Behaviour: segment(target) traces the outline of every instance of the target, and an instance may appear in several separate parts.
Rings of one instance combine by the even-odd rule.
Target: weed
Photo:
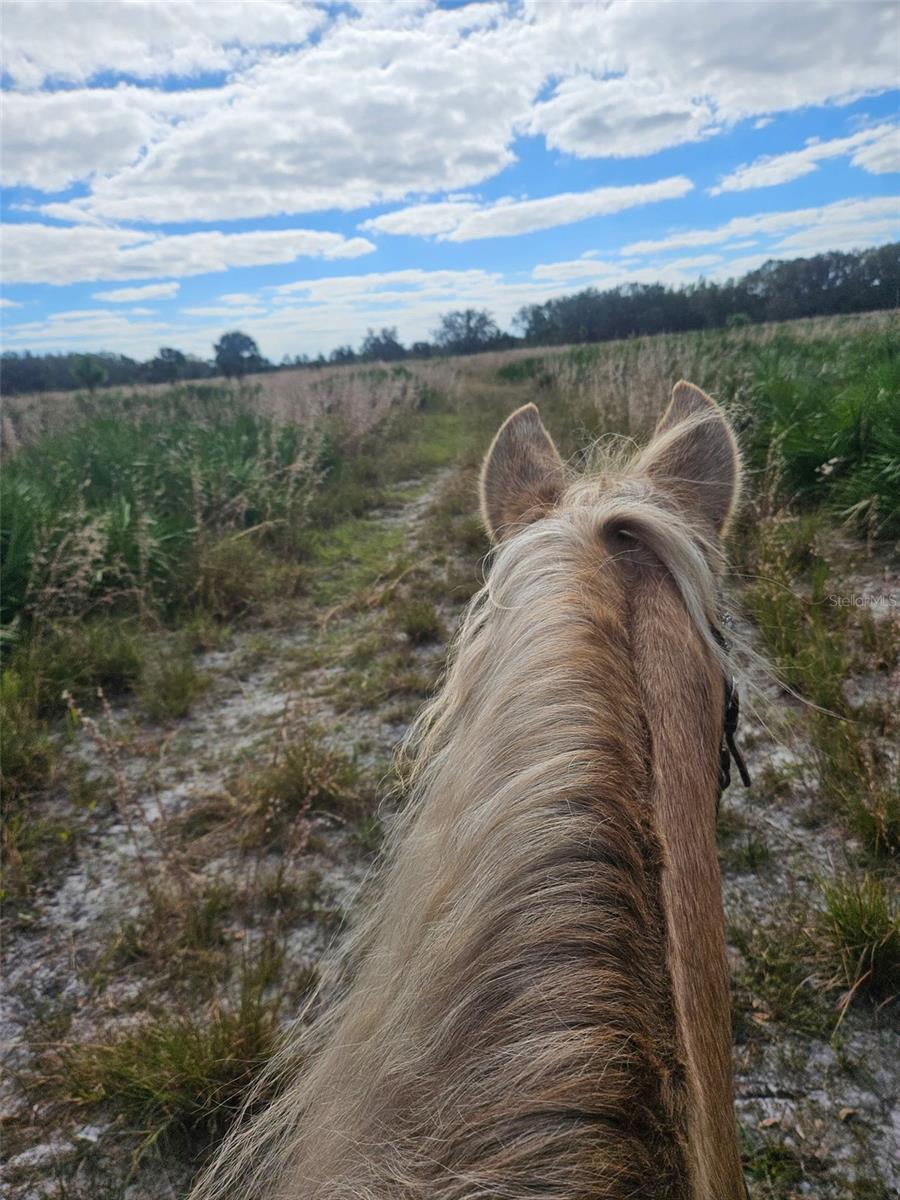
[[[46,786],[54,770],[55,753],[48,736],[46,725],[36,714],[32,687],[17,669],[11,668],[5,671],[0,679],[0,786],[2,790],[4,811],[8,812],[24,803],[26,798]]]
[[[283,859],[275,869],[264,873],[255,880],[244,901],[248,906],[258,908],[264,915],[275,916],[280,920],[289,922],[312,915],[322,899],[322,876],[318,871],[308,870],[298,874],[290,874]]]
[[[723,868],[735,873],[757,872],[769,862],[771,853],[768,843],[762,833],[752,828],[747,828],[733,836],[720,851],[720,862]]]
[[[824,797],[843,818],[868,851],[877,858],[900,854],[900,781],[897,765],[888,751],[882,748],[858,715],[851,720],[839,722],[824,714],[813,714],[809,727],[816,766]]]
[[[781,1141],[768,1141],[752,1150],[745,1152],[743,1162],[745,1171],[753,1182],[764,1185],[761,1195],[772,1200],[779,1200],[793,1194],[794,1186],[803,1182],[806,1177],[803,1162],[795,1150]]]
[[[28,697],[35,713],[44,716],[57,716],[66,712],[64,693],[69,693],[80,706],[89,707],[96,703],[98,689],[111,696],[133,687],[140,676],[147,648],[146,637],[134,620],[107,617],[96,617],[86,621],[70,621],[43,628],[32,638],[22,641],[11,654],[10,666],[19,676],[20,695]]]
[[[816,925],[819,964],[831,972],[826,987],[845,989],[838,1005],[843,1012],[856,995],[868,995],[876,999],[890,998],[900,990],[900,907],[896,891],[885,878],[870,872],[848,876],[822,887],[823,908]]]
[[[138,697],[147,715],[153,719],[159,720],[184,717],[190,710],[194,702],[207,688],[209,681],[207,677],[198,672],[189,648],[184,640],[180,639],[160,654],[149,659],[144,667],[137,690]]]
[[[445,633],[443,624],[433,604],[426,600],[412,598],[397,604],[394,610],[394,618],[397,625],[411,642],[416,645],[443,640]]]
[[[759,523],[752,561],[748,564],[750,580],[743,594],[744,605],[765,637],[779,673],[785,681],[814,703],[840,715],[846,711],[843,683],[850,665],[850,656],[845,631],[845,611],[827,604],[828,563],[818,557],[809,571],[812,581],[811,593],[807,595],[798,587],[795,572],[795,552],[791,548],[795,522],[783,516]]]
[[[805,912],[795,908],[783,913],[777,922],[761,925],[752,917],[731,924],[728,937],[742,954],[742,964],[733,974],[735,1037],[740,1042],[761,1036],[767,1028],[782,1025],[813,1036],[824,1036],[829,1030],[829,1014],[812,982],[812,970],[809,965],[810,943]]]
[[[143,1134],[143,1151],[162,1140],[187,1139],[190,1144],[204,1146],[224,1133],[242,1105],[254,1080],[274,1049],[277,1023],[277,1003],[263,998],[263,988],[244,979],[235,1005],[213,1004],[207,1011],[155,1018],[136,1029],[103,1042],[64,1045],[60,1051],[60,1081],[66,1098],[84,1104],[108,1104]]]
[[[229,973],[226,923],[234,911],[233,890],[216,880],[205,881],[199,886],[179,886],[163,872],[161,880],[149,890],[140,913],[120,926],[95,965],[93,975],[95,986],[104,985],[109,969],[136,965],[155,977],[165,976],[170,982],[187,984],[192,992],[198,988],[205,993]]]
[[[354,763],[344,755],[327,747],[314,729],[303,729],[278,748],[271,764],[240,778],[235,785],[236,796],[249,812],[244,844],[283,848],[293,840],[303,846],[308,838],[308,819],[311,813],[321,812],[353,815],[359,811],[363,801],[358,790],[358,773]]]
[[[295,595],[302,589],[303,571],[297,563],[281,561],[272,551],[259,545],[248,536],[231,534],[202,545],[199,550],[195,570],[196,599],[202,610],[221,620],[238,617],[275,599]]]

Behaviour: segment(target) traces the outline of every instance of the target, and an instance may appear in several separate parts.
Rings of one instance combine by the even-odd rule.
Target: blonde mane
[[[227,1140],[193,1200],[518,1200],[529,1195],[548,1200],[679,1200],[701,1196],[691,1122],[692,1086],[673,982],[663,878],[668,852],[654,809],[655,734],[648,725],[647,686],[635,666],[635,573],[647,559],[654,589],[673,587],[695,637],[690,648],[704,679],[716,679],[721,652],[713,637],[718,559],[715,542],[637,470],[575,480],[544,518],[524,525],[498,545],[485,586],[472,601],[457,636],[443,686],[417,720],[406,743],[413,761],[409,801],[391,829],[374,895],[345,948],[330,1004],[290,1039],[269,1077],[292,1076],[277,1101]],[[714,755],[717,732],[707,734]]]

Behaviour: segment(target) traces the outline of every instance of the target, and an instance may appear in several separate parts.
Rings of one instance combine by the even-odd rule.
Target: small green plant
[[[443,623],[433,604],[427,600],[412,598],[398,604],[395,608],[395,622],[412,644],[419,645],[442,640],[445,633]]]
[[[209,679],[198,671],[189,648],[182,639],[159,655],[150,657],[145,664],[137,690],[138,697],[147,715],[156,720],[185,717],[188,713],[194,702],[208,687]]]
[[[857,995],[868,995],[876,999],[890,998],[900,992],[900,905],[896,891],[885,878],[868,871],[858,875],[848,875],[822,887],[823,908],[816,927],[819,961],[824,968],[832,972],[826,986],[843,989],[840,1005],[842,1012]]]
[[[307,818],[316,811],[353,816],[362,810],[363,800],[358,789],[358,771],[352,760],[325,745],[318,733],[312,729],[304,729],[297,732],[286,745],[280,746],[271,764],[239,779],[236,785],[236,795],[249,811],[251,818],[244,832],[247,845],[283,847],[293,839],[304,843]]]
[[[106,1104],[143,1134],[142,1151],[161,1141],[184,1140],[201,1148],[224,1133],[242,1105],[254,1081],[274,1050],[277,1022],[277,1002],[264,998],[263,988],[244,979],[235,1005],[214,1004],[204,1011],[157,1017],[129,1033],[91,1044],[65,1044],[59,1051],[61,1084],[65,1096],[82,1104]]]
[[[752,915],[729,926],[729,937],[742,956],[742,964],[732,975],[734,997],[733,1012],[736,1041],[743,1042],[762,1036],[768,1028],[781,1024],[813,1036],[823,1036],[830,1030],[828,1009],[813,985],[813,972],[810,962],[811,948],[805,913],[794,906],[770,924],[760,925]]]

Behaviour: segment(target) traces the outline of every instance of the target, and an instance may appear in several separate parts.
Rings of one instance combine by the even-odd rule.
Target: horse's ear
[[[649,477],[659,486],[671,494],[690,517],[712,525],[719,535],[724,531],[737,503],[740,489],[741,467],[737,443],[721,409],[709,396],[692,384],[682,381],[675,385],[670,403],[659,422],[653,438],[636,465],[636,471]]]
[[[565,487],[565,471],[562,461],[550,436],[542,424],[537,407],[528,403],[512,414],[500,428],[484,460],[480,484],[481,508],[484,522],[492,541],[498,542],[523,525],[535,521],[556,504]]]

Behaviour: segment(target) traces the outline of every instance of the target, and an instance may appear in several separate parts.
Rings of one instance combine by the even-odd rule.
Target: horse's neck
[[[696,1200],[736,1200],[745,1196],[733,1110],[730,1015],[720,878],[715,843],[715,812],[718,772],[718,750],[712,730],[722,727],[722,693],[719,673],[702,653],[698,638],[669,581],[658,575],[639,583],[631,603],[635,662],[653,747],[653,817],[664,848],[662,896],[667,928],[669,958],[679,1038],[686,1067],[690,1101],[688,1114],[689,1166]]]
[[[430,746],[430,762],[364,940],[369,948],[299,1105],[308,1111],[296,1168],[359,1183],[366,1176],[392,1177],[400,1164],[429,1196],[457,1196],[450,1166],[490,1194],[520,1195],[539,1182],[570,1180],[560,1194],[618,1197],[641,1194],[652,1176],[662,1195],[683,1197],[682,1095],[659,893],[659,851],[649,825],[647,750],[621,590],[594,605],[595,571],[570,584],[573,568],[555,545],[543,572],[497,584],[489,622],[462,640],[441,701],[439,735]],[[424,1143],[451,1157],[438,1178],[421,1174]],[[412,1186],[397,1195],[420,1195]]]

